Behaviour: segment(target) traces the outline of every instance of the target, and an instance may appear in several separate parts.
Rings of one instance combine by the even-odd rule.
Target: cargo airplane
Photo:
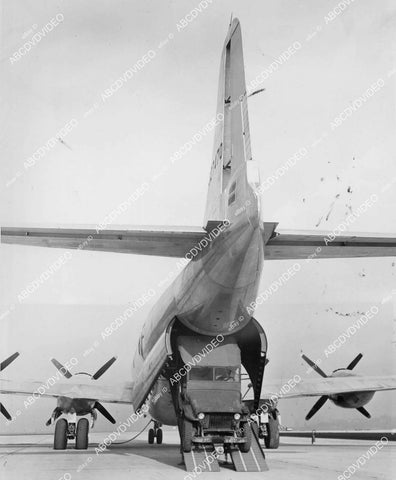
[[[252,307],[255,303],[264,262],[282,260],[304,260],[313,254],[324,262],[339,258],[396,257],[396,235],[346,234],[330,237],[330,233],[287,231],[280,230],[277,223],[262,222],[260,212],[260,185],[258,165],[252,157],[248,115],[248,95],[246,90],[240,22],[234,18],[229,27],[221,57],[217,112],[218,121],[214,134],[214,145],[203,228],[157,227],[96,230],[92,228],[43,228],[5,227],[1,229],[2,243],[180,258],[186,257],[191,259],[155,304],[142,329],[133,362],[131,380],[125,383],[110,386],[76,383],[73,375],[57,361],[52,362],[69,380],[54,385],[45,395],[57,398],[57,405],[51,420],[56,420],[54,448],[64,449],[68,438],[76,438],[76,448],[88,447],[88,422],[86,418],[70,421],[61,414],[74,417],[93,414],[98,410],[114,423],[114,419],[101,403],[130,404],[135,412],[146,406],[155,424],[149,431],[149,443],[162,443],[162,425],[178,425],[182,451],[186,453],[213,444],[247,453],[253,444],[250,417],[277,387],[262,384],[267,360],[267,339],[264,329],[254,317]],[[339,405],[358,409],[365,414],[363,407],[376,391],[396,389],[396,376],[369,377],[351,375],[356,361],[345,370],[328,376],[316,369],[323,376],[303,381],[283,396],[321,396],[311,415],[328,399]],[[39,383],[31,385],[3,379],[0,393],[31,395]],[[245,370],[252,386],[253,399],[245,404],[241,394],[241,367]],[[93,381],[110,367],[113,358],[92,376]],[[273,409],[272,422],[267,428],[275,435],[276,415]],[[188,255],[195,246],[196,255]]]

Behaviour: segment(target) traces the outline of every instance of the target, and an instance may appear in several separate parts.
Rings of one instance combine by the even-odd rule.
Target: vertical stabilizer
[[[258,169],[252,158],[249,125],[243,55],[241,29],[238,19],[234,18],[231,23],[228,31],[221,57],[215,134],[212,165],[210,175],[205,216],[205,224],[212,220],[221,220],[227,218],[232,222],[243,214],[258,219],[259,213],[259,204],[258,197],[254,192],[259,185]]]

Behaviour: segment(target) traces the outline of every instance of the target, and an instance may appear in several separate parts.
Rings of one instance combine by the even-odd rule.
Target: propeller
[[[360,352],[355,358],[347,367],[348,370],[353,370],[353,369],[362,358],[363,356]]]
[[[305,420],[308,420],[314,416],[318,411],[326,402],[330,397],[326,395],[321,396],[308,413],[305,418]],[[314,362],[309,358],[306,355],[302,354],[302,357],[311,368],[324,378],[328,378],[328,375]],[[360,352],[345,369],[348,370],[353,370],[362,358],[363,356]],[[363,407],[360,407],[355,409],[357,410],[367,418],[371,418],[371,416],[367,410]],[[340,370],[346,370],[344,369],[336,369],[333,373]]]
[[[102,376],[110,367],[115,361],[116,361],[117,357],[113,357],[105,363],[102,367],[98,369],[98,371],[93,374],[91,378],[94,380],[96,380]]]
[[[324,404],[325,404],[329,397],[326,395],[322,395],[324,396],[321,396],[308,413],[305,418],[305,420],[308,420],[313,417]],[[325,378],[329,377],[323,372],[318,365],[306,356],[307,355],[301,354],[302,358],[306,361],[306,363],[320,375]]]
[[[11,421],[12,417],[11,416],[5,407],[1,402],[0,405],[0,411],[3,416],[8,420]]]
[[[308,420],[314,416],[321,407],[325,404],[328,399],[328,396],[321,396],[308,413],[305,418],[305,420]]]
[[[1,361],[0,367],[0,371],[2,371],[9,365],[20,355],[19,352],[15,352],[15,353],[2,362]]]
[[[309,366],[315,370],[318,374],[325,378],[327,378],[327,376],[320,368],[320,367],[306,356],[303,354],[302,353],[302,358],[307,362]]]
[[[80,375],[82,374],[90,376],[92,380],[96,380],[100,378],[110,367],[115,361],[116,361],[117,357],[113,357],[109,360],[102,366],[92,375],[88,373],[84,372],[79,372],[74,374],[76,375]],[[51,361],[57,369],[64,377],[68,379],[72,378],[73,374],[57,360],[54,358],[52,358]]]
[[[358,411],[366,417],[369,418],[371,418],[371,416],[369,412],[363,407],[360,407],[356,409],[358,410]]]
[[[116,422],[116,421],[108,411],[100,402],[96,401],[94,405],[94,409],[95,408],[108,420],[113,424],[117,423]]]
[[[115,356],[110,359],[104,364],[92,375],[88,373],[84,372],[77,372],[73,375],[88,375],[92,380],[96,380],[100,378],[112,365],[116,361],[117,357]],[[103,416],[113,424],[115,425],[116,421],[113,417],[103,405],[99,402],[95,401],[93,408],[98,410]],[[73,376],[68,369],[63,366],[60,362],[53,358],[51,361],[55,366],[65,377],[69,379]]]
[[[5,360],[0,363],[0,372],[4,370],[8,366],[20,355],[19,352],[16,352],[13,354]],[[2,403],[0,403],[0,412],[7,420],[11,421],[12,419],[11,415],[10,414]]]
[[[51,361],[57,369],[64,377],[68,379],[72,377],[72,374],[58,361],[54,358],[52,358]]]

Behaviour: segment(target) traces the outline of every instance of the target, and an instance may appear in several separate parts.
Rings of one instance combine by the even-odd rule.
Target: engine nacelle
[[[329,396],[330,400],[336,405],[343,408],[359,408],[367,404],[373,397],[375,393],[374,391],[364,391],[360,392],[350,392],[342,393]],[[350,370],[346,369],[340,369],[333,371],[331,377],[343,377],[356,376]]]

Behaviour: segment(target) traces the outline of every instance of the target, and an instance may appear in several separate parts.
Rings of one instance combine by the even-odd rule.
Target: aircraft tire
[[[279,420],[277,416],[274,418],[271,413],[269,416],[269,421],[266,425],[267,430],[267,434],[264,438],[265,445],[267,449],[277,449],[279,446],[280,439],[279,430]]]
[[[243,436],[246,440],[246,442],[244,443],[239,444],[239,448],[242,453],[248,453],[251,447],[252,435],[252,431],[249,422],[245,422],[242,428],[243,430]]]
[[[184,418],[182,425],[182,448],[185,453],[191,452],[192,448],[193,428],[192,423],[185,419]]]
[[[149,444],[153,444],[154,442],[155,437],[155,433],[154,429],[150,428],[148,432],[148,442]]]
[[[82,450],[86,450],[88,447],[88,441],[89,423],[88,419],[84,418],[83,418],[78,421],[76,430],[75,447],[77,449]]]
[[[162,444],[163,438],[163,431],[160,427],[158,430],[157,428],[156,440],[158,445]]]
[[[66,419],[62,418],[63,419],[59,419],[56,423],[54,435],[54,442],[53,449],[56,450],[65,450],[67,447],[67,439],[68,423]]]

